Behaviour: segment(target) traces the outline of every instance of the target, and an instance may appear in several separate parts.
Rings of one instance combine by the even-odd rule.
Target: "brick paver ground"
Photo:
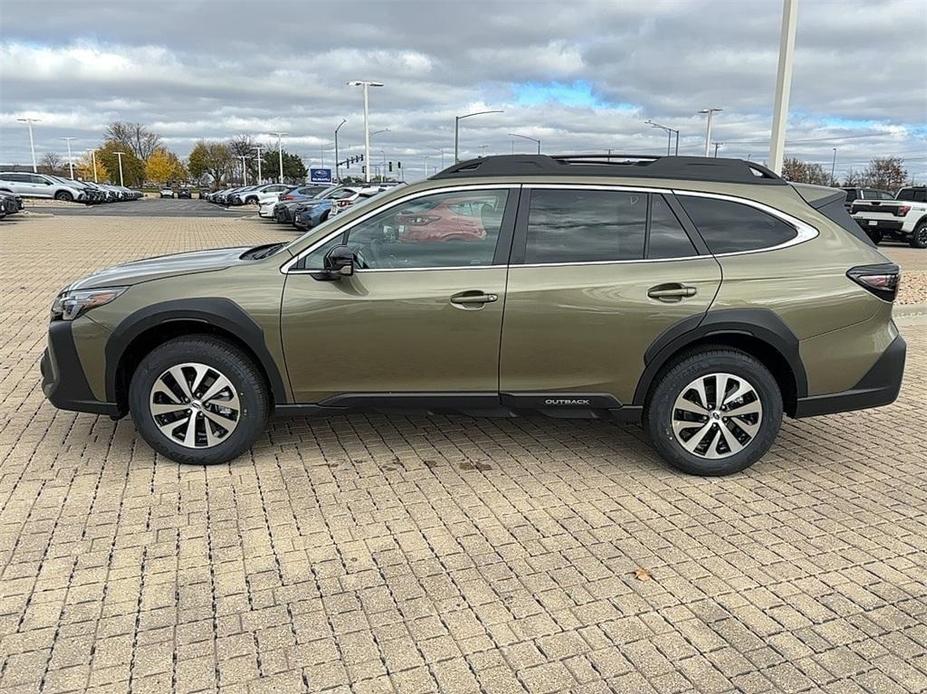
[[[43,400],[38,371],[49,304],[60,286],[92,269],[139,256],[281,238],[279,229],[250,219],[24,218],[0,224],[0,622],[0,689],[7,691],[191,692],[222,691],[597,692],[927,691],[927,384],[927,322],[905,323],[910,362],[901,399],[890,408],[787,423],[767,458],[745,473],[722,479],[698,479],[673,472],[657,459],[638,428],[545,419],[480,420],[463,417],[348,417],[276,420],[248,457],[211,468],[184,467],[157,456],[137,437],[132,422],[57,411]]]

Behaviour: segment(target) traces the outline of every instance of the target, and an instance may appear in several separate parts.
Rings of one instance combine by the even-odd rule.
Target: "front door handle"
[[[498,295],[475,290],[462,292],[454,295],[450,298],[451,303],[462,308],[479,308],[485,304],[494,302],[498,300]]]
[[[648,297],[667,302],[676,302],[696,295],[697,291],[696,287],[686,285],[679,283],[668,283],[655,286],[649,289],[647,293]]]

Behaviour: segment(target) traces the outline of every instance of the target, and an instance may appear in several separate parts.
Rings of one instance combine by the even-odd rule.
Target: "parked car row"
[[[159,191],[159,198],[193,199],[193,189],[188,186],[182,186],[177,188],[165,187]]]
[[[23,204],[21,196],[10,193],[0,193],[0,220],[10,215],[16,213],[23,209]]]
[[[259,216],[272,219],[279,223],[289,223],[302,230],[310,229],[356,204],[394,187],[395,183],[356,186],[350,185],[336,185],[327,187],[311,186],[298,187],[286,192],[277,202],[269,201],[259,208]]]
[[[927,249],[927,186],[909,186],[901,188],[894,196],[883,191],[871,191],[873,194],[858,196],[850,205],[850,214],[876,245],[886,238],[909,243],[912,248]]]
[[[239,206],[247,204],[261,204],[264,200],[275,199],[281,193],[294,187],[286,184],[270,183],[228,188],[201,195],[202,198],[214,203],[229,206]]]
[[[53,199],[66,202],[78,202],[86,204],[95,204],[139,199],[143,195],[140,191],[121,186],[70,179],[48,174],[24,172],[0,172],[0,193],[11,193],[26,198],[38,198]]]

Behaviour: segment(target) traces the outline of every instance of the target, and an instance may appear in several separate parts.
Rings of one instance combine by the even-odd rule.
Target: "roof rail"
[[[676,179],[731,183],[787,185],[783,179],[762,165],[740,159],[612,153],[608,154],[532,155],[502,155],[473,159],[457,163],[432,176],[433,180],[462,179],[475,177],[526,176],[586,176]]]

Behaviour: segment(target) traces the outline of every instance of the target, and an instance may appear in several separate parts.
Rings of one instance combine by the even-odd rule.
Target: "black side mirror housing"
[[[311,275],[316,279],[326,281],[332,281],[341,279],[343,277],[349,277],[354,274],[355,260],[355,255],[351,248],[346,245],[338,245],[329,250],[325,256],[323,261],[324,269],[320,272],[315,272]]]

